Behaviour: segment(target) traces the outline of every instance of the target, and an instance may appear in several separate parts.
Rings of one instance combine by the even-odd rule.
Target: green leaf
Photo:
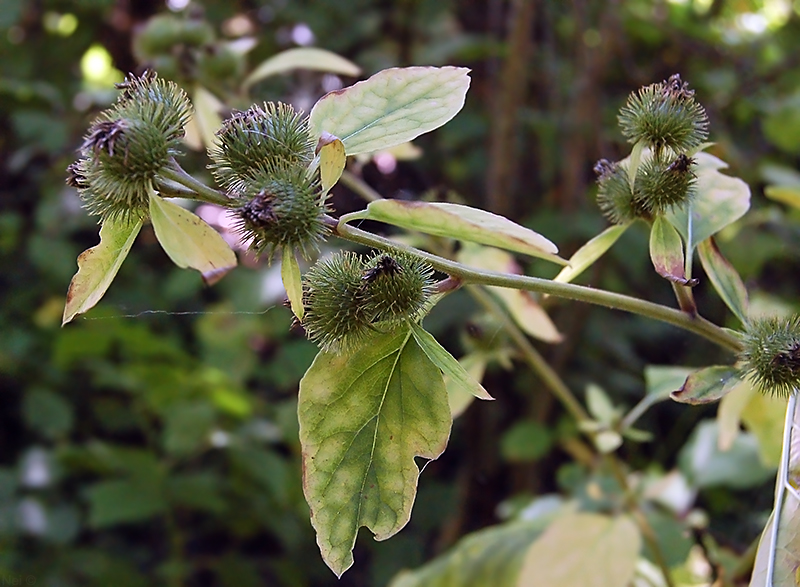
[[[744,215],[750,207],[750,190],[746,183],[739,179],[722,174],[719,170],[726,168],[727,164],[708,153],[700,152],[694,156],[697,166],[693,169],[697,177],[697,196],[689,205],[670,211],[666,216],[692,249]],[[689,228],[689,213],[691,213],[692,224]],[[691,240],[687,237],[691,232]]]
[[[174,404],[166,412],[164,422],[163,442],[165,451],[171,455],[179,457],[186,457],[197,451],[207,444],[215,419],[215,411],[209,403],[202,401],[185,401]]]
[[[170,503],[181,507],[218,514],[226,511],[226,502],[220,494],[220,476],[210,472],[202,472],[200,473],[188,473],[172,475],[165,480],[165,491]]]
[[[679,285],[695,285],[697,281],[686,278],[685,271],[683,245],[680,236],[675,228],[663,217],[659,216],[654,221],[651,229],[649,246],[651,259],[656,272],[666,279]]]
[[[543,517],[529,521],[518,522],[492,527],[472,533],[463,538],[444,555],[437,558],[416,570],[402,572],[390,583],[390,587],[487,587],[514,587],[517,583],[517,577],[527,549],[542,532],[551,518]]]
[[[394,200],[385,199],[371,202],[365,211],[351,217],[373,220],[428,234],[487,245],[546,259],[566,266],[566,261],[557,256],[558,249],[550,240],[501,216],[482,210],[458,204]]]
[[[440,127],[454,117],[462,109],[469,84],[468,68],[448,67],[422,67],[392,68],[381,71],[366,80],[349,87],[331,92],[320,99],[314,106],[310,115],[310,125],[313,135],[318,137],[327,132],[341,138],[348,155],[387,149]]]
[[[105,220],[100,230],[100,243],[80,254],[77,260],[78,269],[69,286],[62,322],[62,326],[73,320],[76,315],[84,313],[97,304],[111,284],[142,226],[141,219],[128,222],[118,218]]]
[[[741,381],[739,368],[728,366],[713,366],[698,370],[689,375],[681,388],[671,394],[671,398],[676,401],[693,405],[705,404],[717,401],[726,395]]]
[[[680,388],[684,383],[686,379],[695,369],[689,367],[648,365],[644,371],[647,395],[655,397],[658,401],[668,399],[673,391]]]
[[[351,354],[319,353],[300,383],[298,410],[304,474],[303,485],[323,559],[338,577],[353,564],[352,552],[359,527],[367,526],[378,540],[385,540],[399,531],[409,520],[420,472],[414,460],[415,456],[434,460],[445,450],[451,425],[448,401],[440,370],[426,355],[408,328],[397,332],[378,335]]]
[[[744,324],[746,323],[748,301],[746,288],[739,274],[720,252],[713,238],[712,236],[698,244],[698,253],[704,270],[720,297],[739,320]]]
[[[563,268],[553,280],[558,282],[569,283],[577,277],[603,255],[619,238],[626,231],[630,223],[622,225],[615,225],[607,228],[601,233],[593,238],[576,251],[569,260],[569,266]]]
[[[245,80],[243,85],[246,90],[255,83],[274,75],[288,72],[297,69],[302,69],[326,72],[349,76],[358,76],[362,71],[357,65],[335,53],[323,49],[310,47],[304,47],[290,49],[279,53],[267,59],[258,65]]]
[[[417,324],[411,324],[411,330],[415,341],[430,360],[442,371],[444,375],[452,379],[454,383],[460,386],[478,399],[489,400],[495,399],[483,388],[480,382],[473,378],[464,368],[447,350],[443,348],[433,336]]]
[[[504,433],[500,441],[500,451],[504,461],[521,463],[535,461],[546,455],[551,449],[553,442],[553,438],[548,428],[539,422],[527,420],[517,422]]]
[[[447,391],[451,414],[453,418],[460,416],[471,404],[475,397],[468,388],[463,386],[461,382],[445,375],[444,382]],[[459,359],[459,363],[472,379],[479,382],[482,381],[488,361],[487,357],[482,352],[473,352]]]
[[[115,480],[96,483],[89,488],[87,494],[90,506],[89,515],[89,524],[95,528],[102,528],[125,523],[130,523],[142,521],[164,512],[167,508],[167,503],[164,497],[160,479],[137,479],[128,480]]]
[[[283,247],[282,256],[281,273],[282,279],[292,311],[298,320],[302,321],[304,314],[302,281],[300,269],[293,249],[290,247]]]
[[[158,240],[169,257],[179,267],[197,269],[202,275],[203,279],[208,285],[212,285],[218,281],[237,264],[236,255],[218,233],[195,214],[175,204],[155,195],[150,195],[150,210],[151,220]]]
[[[724,486],[736,489],[755,487],[774,477],[776,469],[762,465],[758,452],[758,444],[754,436],[747,432],[739,434],[729,449],[723,452],[719,447],[718,427],[716,421],[706,420],[696,426],[689,439],[680,451],[678,458],[679,467],[693,487],[700,488],[718,486]]]
[[[537,585],[552,587],[626,587],[633,576],[641,545],[641,536],[635,523],[625,515],[614,517],[592,513],[574,513],[557,518],[531,546],[526,555],[517,583],[518,587]]]
[[[717,420],[719,440],[718,445],[722,452],[729,450],[739,433],[742,413],[753,396],[758,393],[747,379],[743,379],[730,390],[721,400],[717,412]]]
[[[327,194],[330,189],[336,184],[341,176],[346,164],[346,155],[344,146],[341,140],[334,136],[324,132],[318,141],[320,179],[324,194]]]
[[[764,193],[769,199],[786,204],[793,208],[800,209],[800,186],[771,185],[764,188]]]

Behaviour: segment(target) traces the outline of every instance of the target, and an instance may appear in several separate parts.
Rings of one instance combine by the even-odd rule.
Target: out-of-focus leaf
[[[723,161],[707,153],[699,152],[694,156],[697,165],[692,169],[697,176],[697,195],[689,205],[671,211],[665,216],[678,231],[691,249],[738,219],[746,213],[750,205],[750,190],[746,183],[740,179],[722,174],[720,170],[728,166]],[[690,211],[692,220],[691,230],[688,224]],[[687,238],[691,232],[691,241]]]
[[[774,185],[765,187],[764,193],[768,198],[785,204],[797,209],[800,209],[800,186],[793,186]]]
[[[320,160],[319,165],[321,186],[325,195],[336,184],[341,176],[346,164],[346,155],[344,146],[341,140],[329,133],[323,132],[318,142],[319,156]]]
[[[430,562],[416,571],[403,571],[390,583],[390,587],[484,587],[490,585],[494,587],[515,587],[523,559],[529,546],[542,532],[551,518],[547,517],[493,527],[469,534],[444,555]]]
[[[39,432],[48,438],[56,438],[65,434],[71,430],[74,420],[73,406],[61,396],[47,389],[32,389],[25,393],[22,408],[22,413],[27,426]]]
[[[445,449],[451,425],[450,409],[440,370],[427,356],[408,328],[397,332],[378,335],[350,354],[319,353],[301,381],[298,407],[304,476],[304,491],[323,558],[338,577],[353,564],[352,552],[359,527],[368,526],[378,540],[385,540],[399,531],[409,521],[419,473],[414,456],[435,460]]]
[[[587,407],[591,415],[598,421],[606,425],[612,424],[619,416],[619,411],[615,408],[608,395],[601,387],[595,384],[588,384],[586,391],[586,395]]]
[[[215,143],[216,137],[215,133],[219,130],[222,124],[220,113],[225,107],[216,96],[198,84],[195,89],[192,99],[194,110],[194,116],[187,127],[185,141],[189,147],[198,150],[211,147]]]
[[[415,341],[426,355],[447,377],[477,398],[490,401],[494,399],[483,387],[478,380],[474,379],[452,355],[438,343],[434,337],[417,324],[411,324],[411,330]]]
[[[100,230],[100,243],[80,254],[77,261],[78,269],[70,284],[65,305],[62,325],[71,321],[76,315],[84,313],[97,304],[111,284],[142,226],[141,219],[128,222],[118,219],[106,219]]]
[[[349,76],[358,76],[362,71],[357,65],[335,53],[320,48],[308,47],[300,47],[283,51],[267,59],[258,65],[244,81],[244,87],[248,88],[255,83],[268,77],[297,69],[320,71]]]
[[[717,414],[717,420],[719,432],[718,445],[719,450],[724,452],[730,448],[739,433],[742,413],[754,394],[758,393],[746,378],[738,383],[721,399]]]
[[[448,396],[451,414],[453,418],[460,416],[471,404],[475,397],[471,392],[458,381],[451,377],[445,375],[444,381]],[[464,356],[458,361],[463,369],[476,381],[481,382],[483,378],[488,361],[485,355],[479,352],[475,352]]]
[[[696,405],[714,402],[720,399],[733,389],[740,380],[738,368],[727,366],[713,366],[696,371],[688,376],[682,387],[671,394],[671,398],[678,402]]]
[[[381,71],[366,80],[349,87],[329,93],[316,103],[310,114],[310,126],[315,138],[327,132],[342,139],[348,155],[387,149],[440,127],[454,117],[462,109],[469,84],[468,68],[448,67],[422,67],[392,68]]]
[[[689,367],[669,366],[648,365],[644,371],[647,394],[665,400],[669,398],[671,393],[682,386],[688,377],[695,369]]]
[[[226,508],[226,502],[220,494],[220,477],[210,472],[178,474],[169,476],[165,483],[165,489],[168,500],[172,503],[180,507],[218,514],[223,512]]]
[[[780,460],[782,445],[782,435],[786,409],[786,399],[773,396],[769,396],[756,392],[751,396],[750,400],[742,412],[742,420],[745,426],[756,438],[758,442],[759,454],[762,463],[768,467],[778,467]]]
[[[179,267],[197,269],[207,284],[212,285],[217,282],[237,264],[236,255],[220,235],[214,229],[193,213],[175,204],[155,195],[150,196],[150,215],[157,238],[170,259]]]
[[[718,486],[724,486],[736,489],[741,489],[757,486],[774,476],[776,469],[766,467],[762,464],[759,454],[758,442],[752,434],[746,432],[739,434],[728,451],[720,451],[718,447],[718,427],[716,421],[708,420],[702,422],[695,428],[688,441],[681,450],[678,459],[679,467],[692,486],[699,488]]]
[[[657,273],[666,279],[679,285],[695,285],[697,280],[687,280],[685,271],[683,245],[680,236],[675,228],[662,216],[658,216],[654,221],[651,230],[649,247],[651,260]]]
[[[529,292],[513,289],[490,286],[486,288],[499,298],[517,325],[527,334],[545,342],[556,343],[561,342],[562,336],[546,312]],[[458,261],[471,267],[507,273],[520,274],[522,270],[511,254],[502,250],[466,243],[458,253]]]
[[[531,546],[527,553],[516,586],[523,587],[538,585],[553,587],[626,587],[633,576],[641,545],[641,537],[635,523],[626,516],[613,517],[592,513],[574,513],[557,518]]]
[[[90,507],[89,516],[89,524],[95,528],[102,528],[125,523],[133,523],[148,519],[165,511],[167,506],[160,479],[148,479],[138,478],[134,480],[115,480],[98,482],[90,487],[87,493]]]
[[[506,430],[500,441],[500,453],[507,462],[532,462],[546,455],[552,447],[553,438],[548,428],[538,422],[528,420],[519,421]]]
[[[698,252],[703,268],[718,294],[728,307],[743,324],[747,321],[747,308],[748,304],[746,288],[740,276],[730,263],[722,255],[712,237],[701,242],[698,246]]]
[[[287,246],[283,247],[282,256],[281,273],[282,279],[292,311],[298,320],[302,321],[304,314],[302,280],[299,266],[293,249]]]
[[[553,280],[556,281],[567,283],[572,281],[602,256],[619,238],[626,231],[630,223],[622,225],[615,225],[607,228],[602,232],[594,237],[575,252],[569,260],[569,266],[563,268]]]
[[[365,211],[351,217],[375,220],[404,228],[438,236],[487,245],[542,258],[565,265],[566,261],[557,256],[558,249],[555,244],[536,232],[523,227],[505,218],[486,211],[457,204],[393,200],[378,200],[370,203]]]
[[[180,402],[170,407],[166,413],[163,441],[165,452],[178,457],[190,455],[201,448],[207,443],[215,418],[214,408],[208,403],[203,401]]]

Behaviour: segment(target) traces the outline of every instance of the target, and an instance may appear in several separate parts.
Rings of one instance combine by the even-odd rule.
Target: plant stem
[[[504,329],[532,369],[563,405],[578,422],[590,420],[591,418],[560,377],[545,360],[532,344],[525,334],[520,330],[487,291],[480,287],[472,285],[467,286],[467,290],[476,301],[501,321]]]
[[[332,229],[335,235],[352,242],[381,249],[400,250],[423,259],[437,270],[460,279],[466,284],[490,285],[531,291],[563,298],[595,304],[640,315],[671,324],[699,335],[727,350],[737,353],[742,349],[740,340],[732,333],[698,316],[692,316],[680,311],[647,301],[616,293],[568,283],[562,283],[540,278],[474,269],[458,263],[356,228],[330,218],[325,221]]]
[[[191,198],[196,200],[227,207],[231,205],[231,199],[226,195],[214,189],[207,186],[184,171],[176,161],[172,159],[169,165],[161,169],[160,174],[164,179],[172,181],[188,188],[192,191]]]
[[[341,182],[363,199],[368,202],[370,202],[383,199],[381,195],[360,178],[348,170],[344,170],[340,179]]]

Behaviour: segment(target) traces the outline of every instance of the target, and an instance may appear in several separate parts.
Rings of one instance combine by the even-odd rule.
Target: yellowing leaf
[[[181,268],[190,268],[198,270],[207,284],[212,285],[218,281],[237,264],[236,255],[217,232],[196,215],[175,204],[155,195],[150,196],[150,216],[158,241],[172,261]]]
[[[518,326],[529,335],[546,342],[555,343],[561,342],[562,336],[543,308],[538,303],[530,292],[505,288],[490,286],[486,288],[499,298]],[[470,244],[466,244],[458,254],[458,261],[475,268],[518,274],[522,271],[510,253],[501,250]]]
[[[414,456],[436,459],[445,449],[452,421],[440,369],[426,355],[408,328],[394,333],[379,334],[351,354],[319,353],[300,383],[298,410],[304,474],[303,485],[319,547],[326,564],[339,576],[353,564],[352,552],[359,527],[367,526],[378,540],[385,540],[399,531],[409,521],[419,473]]]
[[[327,72],[349,76],[358,76],[362,71],[357,65],[335,53],[323,49],[310,47],[290,49],[277,54],[264,61],[256,67],[244,82],[244,87],[248,88],[253,84],[268,77],[297,69],[302,69]]]
[[[573,513],[557,518],[534,542],[527,552],[517,583],[518,587],[546,586],[551,587],[626,587],[633,576],[641,545],[641,537],[635,524],[626,516],[613,517],[591,513]]]
[[[558,249],[555,244],[536,232],[521,226],[501,216],[482,210],[459,204],[394,200],[385,199],[371,202],[365,211],[351,217],[374,220],[433,235],[482,244],[542,258],[566,266],[566,261],[557,256]]]
[[[651,230],[649,246],[651,259],[657,273],[666,279],[679,285],[695,285],[697,280],[687,280],[685,273],[683,245],[680,236],[675,228],[663,217],[659,216],[654,220]]]
[[[319,160],[320,179],[323,190],[326,194],[338,181],[341,176],[346,164],[346,156],[344,146],[341,140],[334,136],[327,133],[323,133],[319,140]]]
[[[713,238],[709,237],[698,245],[698,253],[705,272],[720,297],[734,314],[744,325],[747,321],[747,310],[748,302],[746,289],[740,276],[734,268],[720,252]]]
[[[62,326],[73,320],[76,315],[84,313],[97,304],[111,284],[142,226],[141,219],[128,222],[119,219],[106,219],[99,232],[100,243],[80,254],[77,260],[78,270],[71,281],[68,291],[62,321]]]
[[[451,414],[453,418],[460,416],[471,404],[476,396],[472,394],[468,388],[464,386],[461,382],[445,374],[444,381],[448,396]],[[482,381],[488,361],[487,357],[483,353],[475,352],[464,356],[458,362],[471,378],[478,382]]]
[[[449,67],[415,67],[386,69],[355,85],[328,93],[315,104],[310,115],[310,127],[316,138],[327,132],[341,138],[348,155],[387,149],[440,127],[454,117],[463,106],[469,83],[468,68]]]
[[[670,211],[666,217],[680,233],[684,240],[688,242],[688,234],[691,233],[691,241],[688,245],[693,249],[700,243],[743,216],[750,206],[750,190],[746,183],[740,179],[722,174],[720,170],[728,166],[723,161],[707,153],[699,152],[694,157],[697,164],[692,170],[697,176],[697,195],[690,205]],[[689,211],[691,211],[692,227],[688,227]]]
[[[757,439],[759,456],[762,463],[768,467],[778,467],[780,460],[782,445],[782,435],[787,403],[785,398],[764,395],[756,392],[752,394],[750,400],[742,412],[742,420],[746,427]]]
[[[721,399],[717,414],[718,434],[718,447],[720,451],[725,452],[731,448],[739,433],[742,413],[754,394],[758,393],[745,378],[737,384]]]
[[[589,267],[606,252],[627,229],[631,224],[625,224],[623,225],[616,225],[609,227],[582,246],[569,260],[569,266],[563,268],[554,279],[554,281],[569,283]]]
[[[298,320],[302,321],[304,314],[302,283],[300,269],[293,250],[291,247],[284,247],[282,256],[281,273],[282,279],[292,311]]]
[[[195,114],[192,120],[195,122],[198,134],[203,146],[207,148],[213,145],[216,139],[215,133],[219,130],[222,124],[220,113],[224,106],[213,94],[199,84],[195,89],[192,99]]]
[[[786,204],[794,208],[800,208],[800,186],[793,186],[774,185],[770,186],[767,186],[764,190],[765,195],[772,200]]]

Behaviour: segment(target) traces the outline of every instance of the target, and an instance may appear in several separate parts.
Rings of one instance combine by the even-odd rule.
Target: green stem
[[[555,396],[578,422],[592,420],[588,414],[563,381],[536,349],[527,337],[517,326],[487,291],[479,286],[467,286],[467,290],[476,301],[500,320],[504,329],[523,356],[524,359]]]
[[[231,199],[224,194],[214,189],[207,186],[184,171],[176,161],[172,159],[169,165],[162,168],[159,174],[165,179],[172,181],[192,190],[191,198],[196,200],[227,207],[231,205]]]
[[[383,199],[381,195],[373,189],[365,182],[349,171],[344,170],[339,181],[367,202],[370,202]]]
[[[353,227],[329,217],[326,221],[338,237],[357,243],[385,250],[400,250],[423,259],[437,270],[460,279],[466,284],[490,285],[530,291],[593,304],[637,314],[671,324],[699,335],[716,344],[735,353],[741,352],[742,346],[740,340],[733,334],[698,316],[692,316],[680,311],[647,301],[616,293],[568,283],[562,283],[540,278],[520,275],[506,274],[470,268],[458,263]]]

